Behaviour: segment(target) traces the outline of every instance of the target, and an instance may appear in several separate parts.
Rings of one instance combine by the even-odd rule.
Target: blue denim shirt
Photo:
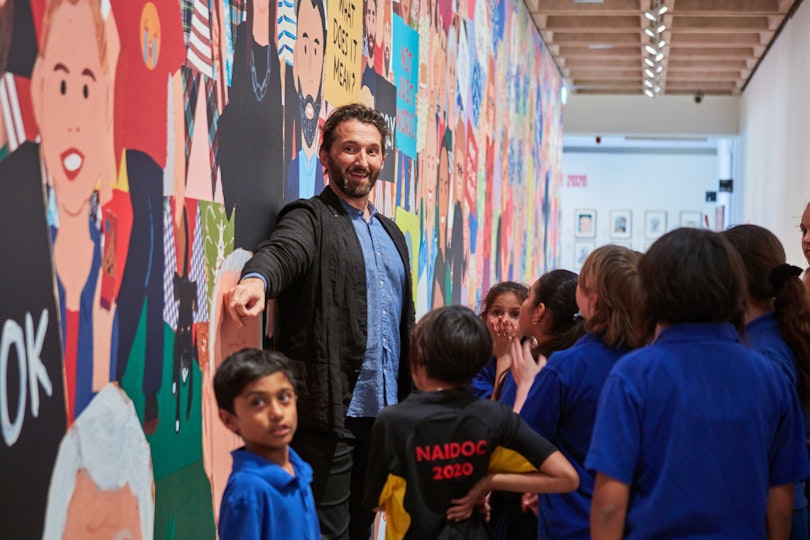
[[[347,413],[350,417],[376,417],[383,407],[397,403],[397,380],[400,354],[399,331],[403,302],[402,294],[405,287],[406,272],[394,243],[376,217],[376,209],[369,202],[370,220],[366,222],[361,211],[341,201],[350,216],[362,248],[366,271],[367,293],[367,346],[362,366]]]

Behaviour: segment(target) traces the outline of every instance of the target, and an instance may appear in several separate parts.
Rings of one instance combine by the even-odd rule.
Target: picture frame
[[[703,226],[702,221],[703,217],[702,212],[698,211],[680,211],[680,227],[702,228]]]
[[[577,272],[580,271],[585,261],[590,254],[596,247],[596,243],[591,241],[577,241],[574,245],[574,267]]]
[[[610,213],[610,237],[613,239],[627,239],[631,238],[632,228],[632,224],[631,220],[632,214],[631,210],[612,210]]]
[[[596,234],[596,209],[577,209],[575,212],[575,237],[580,238],[595,238]]]
[[[659,237],[667,231],[667,215],[666,211],[647,211],[645,214],[645,237],[649,239],[654,239]]]

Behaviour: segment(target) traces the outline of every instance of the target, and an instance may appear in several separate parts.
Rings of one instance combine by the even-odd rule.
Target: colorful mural
[[[215,366],[234,349],[262,342],[261,328],[237,329],[221,316],[223,289],[232,286],[255,244],[269,233],[284,202],[319,194],[328,180],[316,156],[321,127],[333,108],[356,100],[381,110],[392,127],[383,172],[373,194],[374,205],[401,224],[411,250],[418,315],[445,303],[474,306],[491,284],[508,279],[528,282],[557,263],[562,136],[559,74],[521,0],[0,0],[0,255],[3,261],[0,283],[0,528],[8,538],[78,535],[95,528],[147,538],[213,538],[220,495],[236,440],[222,436],[210,385]],[[89,514],[84,500],[105,501]]]

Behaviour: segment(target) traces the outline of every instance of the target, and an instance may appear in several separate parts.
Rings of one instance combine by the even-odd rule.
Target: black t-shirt
[[[498,402],[477,399],[464,388],[442,391],[413,394],[400,404],[383,410],[373,426],[365,498],[366,507],[383,506],[387,514],[387,528],[395,532],[395,537],[426,539],[438,537],[445,524],[445,514],[453,499],[464,497],[475,483],[489,472],[535,472],[556,448],[535,432],[507,407]]]

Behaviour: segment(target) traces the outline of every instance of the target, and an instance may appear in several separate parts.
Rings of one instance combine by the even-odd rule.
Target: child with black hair
[[[774,364],[742,343],[746,285],[742,262],[731,244],[717,232],[682,227],[664,235],[651,246],[639,263],[639,278],[648,321],[658,332],[652,344],[625,355],[612,369],[601,394],[591,445],[584,465],[596,473],[590,519],[593,539],[632,538],[787,538],[791,527],[793,484],[809,475],[800,405],[794,389]]]
[[[311,488],[312,470],[289,445],[297,426],[296,391],[288,359],[281,353],[251,349],[245,349],[228,357],[219,367],[214,378],[214,388],[221,420],[230,430],[242,437],[246,445],[232,452],[233,468],[223,495],[218,524],[218,533],[221,540],[238,539],[287,539],[294,530],[296,539],[320,540],[320,529]]]
[[[472,378],[491,356],[492,340],[484,323],[472,310],[457,305],[434,309],[423,317],[415,327],[411,342],[410,366],[414,384],[421,392],[412,395],[399,404],[384,409],[377,418],[373,429],[365,496],[366,507],[386,510],[386,537],[425,539],[442,537],[465,538],[487,537],[486,527],[475,508],[487,493],[493,489],[523,492],[560,492],[575,489],[579,481],[575,470],[555,447],[534,432],[503,404],[475,398],[468,389]]]
[[[473,378],[471,390],[476,397],[499,400],[504,379],[511,365],[511,341],[517,331],[522,305],[528,296],[529,290],[525,285],[511,281],[506,281],[495,284],[491,287],[484,298],[479,316],[485,323],[493,342],[492,356],[490,360]]]

